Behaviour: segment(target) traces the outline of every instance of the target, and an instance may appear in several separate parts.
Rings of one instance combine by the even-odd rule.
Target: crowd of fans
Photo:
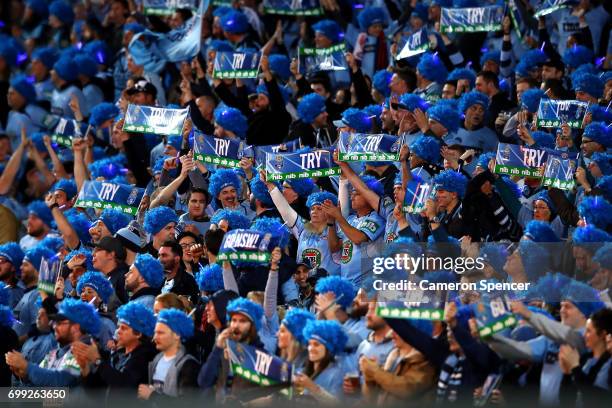
[[[191,400],[259,406],[297,402],[328,405],[483,404],[600,405],[610,400],[612,337],[612,56],[610,3],[597,0],[537,1],[445,0],[321,0],[313,3],[321,15],[280,15],[270,11],[270,5],[301,7],[303,2],[236,0],[206,2],[198,55],[181,62],[160,61],[134,47],[151,40],[150,33],[166,33],[198,18],[197,3],[162,16],[146,13],[143,0],[13,0],[0,3],[0,278],[0,387],[69,387],[68,401],[80,404],[109,404],[116,400],[167,406]],[[477,307],[489,296],[477,291],[448,292],[441,321],[381,316],[381,294],[372,290],[372,258],[397,255],[484,259],[484,268],[460,272],[443,268],[394,271],[397,279],[421,277],[431,282],[477,282],[483,280],[531,284],[528,290],[507,293],[507,314],[515,316],[517,324],[484,337]],[[571,190],[544,185],[541,177],[497,174],[495,161],[499,143],[578,155]],[[246,150],[278,146],[304,152],[328,150],[340,175],[272,182],[260,157]],[[293,368],[286,382],[268,387],[238,374],[228,340],[276,356]],[[190,109],[180,137],[124,131],[127,105]],[[95,180],[145,189],[135,217],[114,208],[96,209],[74,205],[85,184]],[[344,134],[386,134],[401,139],[396,161],[340,161],[337,141]],[[506,5],[500,31],[448,33],[440,28],[441,9]],[[225,234],[240,229],[262,232],[271,240],[265,264],[219,258]],[[227,168],[195,160],[194,134],[244,142],[239,167]],[[216,52],[261,52],[258,79],[220,79],[213,76]],[[540,127],[536,117],[541,100],[587,101],[588,109],[578,126]],[[300,59],[299,48],[328,49],[339,44],[345,47],[329,71]],[[403,211],[413,182],[434,184],[435,191],[418,214]],[[427,50],[398,59],[411,35],[426,29]],[[68,144],[57,143],[58,122],[76,123]],[[538,10],[557,5],[557,10],[534,17]]]

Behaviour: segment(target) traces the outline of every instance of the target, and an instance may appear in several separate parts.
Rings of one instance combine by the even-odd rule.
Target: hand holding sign
[[[456,327],[457,318],[456,320],[457,310],[457,306],[455,302],[451,301],[447,302],[445,306],[445,310],[444,314],[446,323],[452,328]]]

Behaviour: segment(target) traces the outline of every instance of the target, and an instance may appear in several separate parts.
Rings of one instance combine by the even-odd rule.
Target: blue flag
[[[523,177],[531,177],[540,178],[540,168],[545,165],[548,159],[548,152],[544,149],[530,148],[526,146],[502,143],[499,143],[495,161],[495,173],[498,174],[511,176],[515,175]]]
[[[483,7],[457,8],[442,8],[440,20],[440,32],[447,33],[453,33],[499,31],[501,27],[504,15],[504,7],[500,6],[487,6]]]
[[[75,121],[74,119],[60,118],[54,129],[51,137],[52,141],[63,147],[72,148],[72,141],[74,137],[81,138],[86,136],[88,127],[87,123]]]
[[[75,203],[75,207],[101,209],[111,208],[132,215],[136,214],[141,200],[144,194],[144,189],[128,185],[108,182],[104,181],[85,181]]]
[[[550,128],[551,127],[560,127],[563,123],[567,123],[572,128],[581,128],[583,123],[584,118],[588,110],[589,103],[575,100],[556,100],[543,98],[540,101],[537,114],[537,123],[538,127]]]
[[[37,286],[37,289],[45,292],[49,294],[53,294],[55,290],[55,285],[58,277],[60,273],[61,269],[62,262],[57,255],[56,255],[49,259],[43,258],[42,257],[40,266],[38,267],[39,273],[39,278]]]
[[[267,153],[287,153],[294,152],[300,148],[299,139],[296,139],[289,142],[276,145],[250,146],[245,147],[241,156],[254,158],[256,166],[265,165]]]
[[[338,175],[340,174],[340,168],[333,162],[331,152],[327,150],[317,150],[313,151],[300,153],[267,153],[266,158],[266,178],[271,181],[293,179],[299,179],[315,177],[324,177]]]
[[[194,11],[198,9],[197,4],[197,0],[142,0],[145,15],[157,15],[166,16],[171,15],[178,9],[182,8],[194,10]]]
[[[245,343],[241,343],[231,340],[227,340],[230,364],[233,373],[258,385],[263,386],[269,386],[283,384],[291,385],[291,378],[292,368],[291,364],[272,354],[270,354],[261,349],[258,349]]]
[[[501,293],[491,292],[483,292],[478,302],[471,305],[477,324],[479,333],[481,337],[488,337],[505,329],[516,325],[517,321],[516,317],[510,313],[507,300]]]
[[[194,158],[199,161],[205,164],[213,164],[226,167],[239,167],[240,159],[240,152],[242,148],[243,142],[231,139],[219,138],[213,136],[201,135],[194,136]]]
[[[402,208],[403,212],[411,214],[419,214],[424,210],[426,201],[430,198],[435,198],[436,187],[431,183],[426,183],[419,180],[419,181],[413,179],[407,183],[403,206]]]
[[[534,17],[537,18],[550,14],[558,10],[563,8],[567,8],[576,3],[575,0],[544,0],[538,5],[537,10],[534,14]]]
[[[339,160],[348,162],[363,161],[398,161],[400,148],[403,142],[403,137],[398,137],[393,135],[379,134],[363,134],[346,132],[342,132],[338,144],[339,156]]]
[[[181,136],[185,120],[189,112],[189,108],[181,109],[173,109],[129,104],[126,112],[123,130],[127,132],[146,133],[169,136],[174,135]]]
[[[401,40],[399,44],[404,44],[401,48],[400,52],[396,58],[398,60],[411,57],[419,54],[423,53],[429,49],[429,40],[427,31],[424,27],[415,33]]]
[[[298,50],[298,61],[300,73],[305,74],[321,71],[335,71],[348,70],[348,66],[345,58],[346,46],[344,43],[340,43],[328,48],[314,48],[300,47]]]
[[[508,5],[509,13],[512,20],[514,28],[518,36],[521,40],[527,32],[527,28],[525,24],[524,19],[514,0],[509,0]]]
[[[271,241],[271,234],[252,230],[237,229],[228,232],[225,235],[216,261],[236,261],[260,263],[269,263],[273,245]]]
[[[260,53],[256,52],[242,52],[236,51],[234,52],[216,52],[214,62],[213,78],[257,78],[259,70]]]
[[[542,180],[542,185],[557,188],[564,190],[572,190],[575,185],[574,175],[577,167],[577,159],[570,159],[551,154],[548,159],[547,162]]]

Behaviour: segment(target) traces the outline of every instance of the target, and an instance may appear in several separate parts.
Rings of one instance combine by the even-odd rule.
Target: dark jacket
[[[176,388],[172,391],[177,395],[171,395],[156,391],[151,394],[149,401],[153,403],[158,407],[167,407],[176,404],[176,398],[194,396],[197,389],[197,378],[200,367],[194,357],[186,353],[182,346],[172,363],[172,367],[167,374],[170,375],[170,370],[176,370],[178,374],[175,382]],[[148,364],[148,372],[149,384],[153,384],[153,377],[157,363],[161,357],[161,352]],[[168,380],[164,385],[168,386]]]
[[[11,387],[11,377],[12,373],[6,362],[4,357],[7,352],[15,350],[19,348],[18,336],[13,329],[7,326],[0,326],[0,337],[2,340],[0,343],[0,354],[3,358],[0,358],[0,387]]]
[[[173,286],[170,290],[170,292],[180,295],[187,296],[193,304],[196,304],[199,298],[199,288],[196,282],[194,277],[185,271],[182,265],[174,278]]]

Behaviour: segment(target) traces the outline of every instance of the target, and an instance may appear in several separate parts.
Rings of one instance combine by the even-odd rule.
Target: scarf
[[[465,356],[458,356],[452,353],[445,361],[441,369],[438,382],[436,394],[436,403],[453,402],[457,401],[458,390],[462,382],[463,368],[465,360]]]
[[[385,35],[382,30],[378,37],[376,54],[375,67],[375,72],[382,69],[386,69],[389,64],[388,50]]]

